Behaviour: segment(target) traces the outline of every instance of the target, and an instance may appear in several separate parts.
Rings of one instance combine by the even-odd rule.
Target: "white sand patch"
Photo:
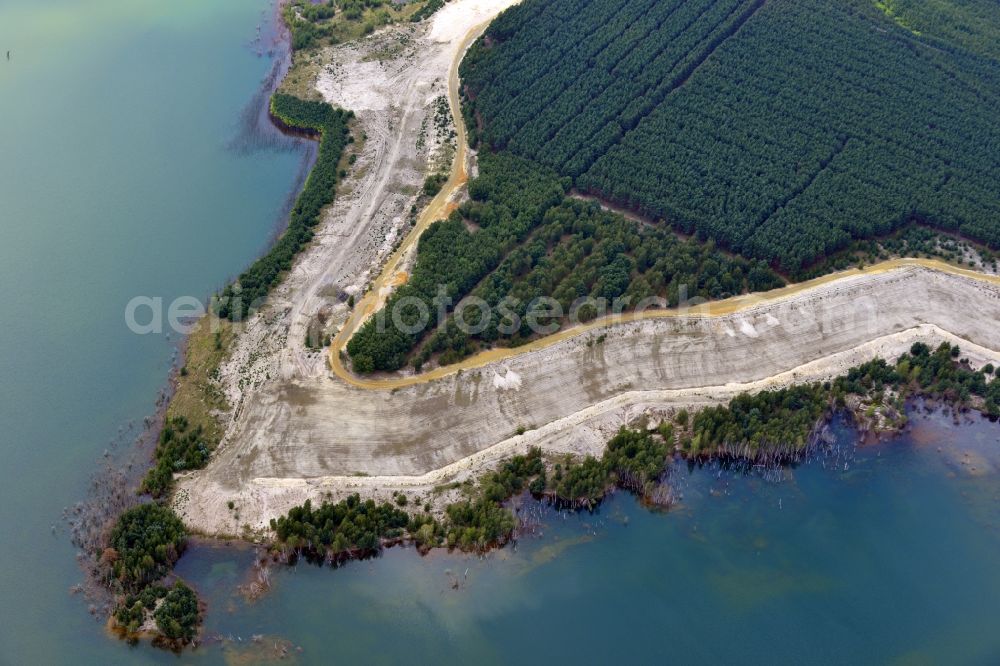
[[[740,322],[740,331],[745,335],[749,337],[755,338],[759,335],[755,328],[748,320],[745,319]]]
[[[333,105],[352,110],[356,113],[367,111],[383,112],[388,110],[392,102],[391,97],[386,94],[385,86],[389,84],[383,64],[377,61],[358,61],[350,63],[350,74],[345,76],[335,76],[325,75],[321,76],[318,87],[325,100]]]
[[[451,42],[461,40],[471,27],[489,20],[505,9],[516,4],[520,0],[457,0],[447,4],[434,15],[432,27],[428,38],[436,42]]]
[[[499,390],[517,390],[521,388],[522,382],[520,375],[513,371],[507,368],[501,368],[494,372],[493,386]]]

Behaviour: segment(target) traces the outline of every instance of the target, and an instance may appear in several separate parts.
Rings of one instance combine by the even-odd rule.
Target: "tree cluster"
[[[118,605],[114,613],[115,623],[129,636],[135,635],[146,621],[148,616],[152,616],[160,633],[167,643],[174,646],[181,646],[195,640],[201,620],[201,614],[197,596],[191,588],[181,581],[176,581],[170,589],[160,585],[151,585],[144,588],[139,592],[127,594]]]
[[[271,526],[279,542],[291,549],[324,556],[328,553],[374,553],[381,549],[383,540],[398,538],[404,535],[409,521],[409,514],[389,502],[378,504],[372,500],[361,501],[358,495],[354,494],[342,501],[335,503],[324,502],[319,508],[313,509],[310,499],[298,507],[291,509],[287,515],[271,521]]]
[[[832,382],[804,385],[737,396],[727,405],[705,408],[694,415],[691,433],[681,441],[686,455],[703,457],[735,452],[742,456],[753,456],[776,452],[801,453],[808,447],[817,427],[833,409],[844,406],[850,394],[879,404],[890,390],[902,399],[917,395],[938,398],[955,405],[966,406],[979,398],[983,412],[994,418],[1000,416],[1000,381],[992,375],[992,365],[978,371],[959,361],[960,348],[944,342],[933,351],[924,343],[918,342],[891,364],[879,358],[853,368]]]
[[[693,437],[687,442],[686,451],[693,456],[713,455],[721,450],[733,450],[753,454],[776,448],[786,448],[800,452],[808,446],[810,436],[827,411],[829,403],[829,395],[819,383],[751,394],[742,394],[732,399],[729,404],[705,408],[696,413],[693,420]]]
[[[555,465],[547,494],[560,506],[593,508],[604,498],[608,491],[616,486],[630,491],[644,498],[651,496],[667,470],[674,443],[674,434],[672,425],[665,424],[656,431],[623,428],[608,442],[602,457],[586,456],[580,462],[570,459]]]
[[[158,628],[164,637],[170,640],[185,644],[191,641],[195,638],[201,620],[198,599],[193,590],[181,581],[176,581],[174,585],[167,591],[153,613]]]
[[[158,582],[167,576],[185,548],[187,533],[180,519],[171,508],[156,502],[136,506],[122,513],[113,525],[107,546],[98,560],[111,587],[118,595],[112,617],[126,639],[136,641],[136,632],[152,617],[159,632],[153,644],[176,649],[194,641],[202,618],[197,595],[179,579],[169,589]]]
[[[157,503],[148,503],[136,506],[126,511],[119,517],[110,534],[109,548],[101,558],[109,566],[111,579],[121,585],[123,589],[135,592],[166,575],[185,548],[186,532],[181,521],[170,508]]]
[[[839,394],[878,395],[888,386],[904,395],[922,395],[940,399],[951,404],[966,406],[975,398],[982,400],[982,409],[989,416],[995,418],[1000,416],[1000,380],[993,375],[994,369],[991,364],[977,371],[960,360],[961,352],[959,347],[943,343],[933,350],[920,341],[911,346],[910,352],[899,357],[893,366],[879,359],[851,369],[847,374],[836,381],[834,387]]]

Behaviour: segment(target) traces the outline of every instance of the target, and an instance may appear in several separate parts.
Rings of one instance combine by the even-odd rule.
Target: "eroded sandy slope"
[[[258,529],[294,504],[329,491],[334,497],[359,487],[374,495],[405,487],[423,492],[435,483],[474,471],[510,451],[534,442],[552,450],[596,451],[617,426],[642,413],[681,404],[696,404],[726,399],[737,391],[834,376],[850,366],[879,355],[893,357],[917,339],[956,339],[975,361],[1000,360],[1000,286],[911,265],[883,273],[850,276],[731,315],[648,320],[612,327],[601,344],[587,344],[597,333],[569,339],[545,349],[421,385],[383,391],[357,388],[321,375],[269,382],[267,391],[254,391],[235,427],[207,468],[181,479],[176,504],[189,526],[208,533],[235,533],[239,527],[225,504],[232,499],[240,508],[239,524]],[[520,437],[512,437],[521,426],[535,429]]]

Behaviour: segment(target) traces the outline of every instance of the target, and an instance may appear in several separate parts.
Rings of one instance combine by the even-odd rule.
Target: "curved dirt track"
[[[494,348],[480,352],[455,364],[435,368],[421,374],[392,375],[368,377],[356,375],[346,368],[340,358],[340,353],[350,336],[341,336],[331,345],[329,361],[333,374],[342,381],[361,389],[396,389],[431,382],[456,373],[475,369],[546,349],[563,341],[616,325],[658,319],[689,319],[693,317],[715,317],[749,311],[762,306],[797,295],[803,295],[836,281],[851,277],[873,276],[910,267],[923,268],[974,280],[993,285],[1000,285],[1000,276],[964,269],[933,259],[902,258],[889,260],[861,269],[855,269],[829,274],[804,282],[791,284],[768,292],[748,294],[705,303],[697,306],[680,309],[656,309],[605,316],[586,323],[567,328],[524,345],[512,348]]]
[[[240,522],[261,529],[268,519],[321,492],[341,494],[356,487],[376,495],[396,487],[420,488],[449,476],[435,471],[452,465],[455,474],[487,465],[504,451],[531,441],[553,450],[598,451],[608,433],[634,416],[673,404],[698,404],[726,399],[738,391],[835,376],[847,368],[872,357],[897,355],[917,339],[958,341],[974,362],[1000,361],[1000,286],[994,278],[962,275],[909,262],[879,271],[843,275],[733,311],[639,320],[606,328],[604,343],[595,344],[596,333],[576,335],[527,353],[407,387],[360,388],[326,376],[276,381],[251,396],[251,404],[207,468],[182,478],[176,504],[189,526],[212,534],[236,531],[225,504],[232,499],[241,509]],[[532,429],[521,438],[512,437],[519,426]]]
[[[239,419],[245,402],[257,390],[267,390],[269,381],[325,375],[326,352],[306,347],[306,332],[322,318],[328,331],[364,308],[349,309],[345,302],[351,294],[358,298],[377,275],[394,277],[417,235],[411,229],[407,217],[427,174],[438,159],[451,155],[434,126],[436,99],[447,95],[457,101],[457,65],[463,52],[493,16],[517,0],[452,0],[428,22],[390,26],[364,39],[330,48],[321,56],[326,64],[320,72],[316,88],[327,102],[356,112],[356,136],[367,136],[348,177],[339,188],[334,202],[325,212],[311,245],[301,254],[260,313],[243,324],[230,356],[220,369],[220,384],[233,410],[229,431]],[[455,147],[456,158],[448,184],[424,212],[415,228],[421,230],[448,210],[449,198],[465,181],[466,146],[463,134]],[[405,237],[398,252],[392,249],[399,238]],[[381,281],[372,292],[380,293]]]

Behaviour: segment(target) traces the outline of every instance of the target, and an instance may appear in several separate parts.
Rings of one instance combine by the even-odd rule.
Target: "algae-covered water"
[[[249,549],[196,543],[177,568],[207,601],[206,645],[181,657],[112,640],[71,587],[83,579],[61,517],[84,497],[105,450],[129,445],[164,384],[177,340],[129,332],[123,313],[131,297],[206,296],[265,248],[300,177],[304,150],[288,143],[255,141],[243,132],[242,113],[273,65],[264,36],[271,7],[263,0],[94,0],[62,1],[5,0],[0,6],[0,289],[4,308],[0,336],[0,515],[4,567],[0,569],[0,663],[239,662],[282,657],[302,663],[431,661],[607,662],[629,658],[635,661],[813,663],[997,663],[1000,659],[1000,571],[999,426],[981,420],[955,427],[949,417],[915,418],[916,430],[895,442],[852,452],[853,435],[840,423],[841,456],[790,470],[782,481],[705,469],[675,473],[684,500],[669,513],[650,513],[622,494],[593,514],[562,515],[527,502],[537,533],[484,558],[437,552],[425,558],[406,548],[335,570],[306,565],[272,571],[272,591],[252,604],[236,592],[254,555]]]

